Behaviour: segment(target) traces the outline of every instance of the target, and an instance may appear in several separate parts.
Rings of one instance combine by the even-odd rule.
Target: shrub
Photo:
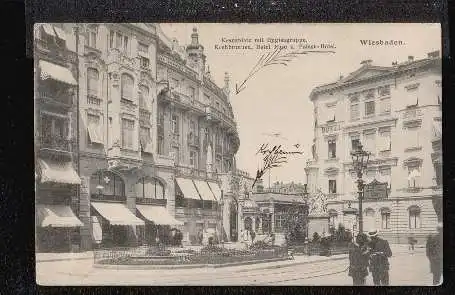
[[[317,232],[314,232],[312,241],[313,243],[317,243],[320,242],[321,237],[320,236]]]

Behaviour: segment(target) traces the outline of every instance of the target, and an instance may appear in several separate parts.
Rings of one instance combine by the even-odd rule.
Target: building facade
[[[72,75],[78,88],[74,96],[76,112],[71,113],[77,124],[71,129],[78,140],[76,146],[78,150],[80,184],[78,188],[77,213],[82,224],[80,231],[81,249],[89,249],[96,244],[103,246],[126,246],[163,241],[172,227],[183,231],[184,243],[195,243],[199,232],[222,234],[222,207],[224,195],[221,189],[221,176],[228,173],[236,174],[235,155],[240,144],[229,96],[229,77],[226,72],[224,88],[220,88],[213,81],[207,66],[203,46],[199,44],[197,29],[193,30],[190,45],[180,46],[175,39],[169,39],[157,24],[62,24],[58,26],[66,35],[66,44],[74,59]]]
[[[335,82],[314,88],[310,96],[314,106],[314,138],[312,150],[312,159],[307,162],[306,170],[309,193],[323,192],[327,199],[327,218],[330,225],[335,227],[339,223],[344,223],[347,228],[355,232],[358,228],[356,174],[353,170],[350,152],[361,144],[365,150],[371,153],[368,165],[363,177],[366,184],[363,205],[364,230],[379,229],[383,237],[394,243],[407,243],[410,236],[422,242],[428,234],[436,231],[436,223],[441,220],[442,200],[441,110],[441,59],[438,52],[428,53],[427,58],[415,60],[411,55],[407,61],[400,63],[393,63],[391,67],[374,66],[371,60],[364,61],[358,70]]]
[[[34,66],[35,134],[34,138],[35,146],[36,236],[36,251],[69,251],[79,246],[79,228],[83,223],[76,217],[79,211],[78,200],[78,193],[80,182],[78,174],[77,117],[77,94],[78,88],[74,73],[77,69],[77,56],[67,47],[68,37],[62,26],[47,24],[34,27]]]

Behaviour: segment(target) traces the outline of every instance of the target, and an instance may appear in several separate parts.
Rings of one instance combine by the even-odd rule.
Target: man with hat
[[[380,238],[378,235],[379,233],[377,229],[374,229],[367,233],[371,240],[369,245],[370,249],[370,270],[372,274],[374,285],[389,286],[389,263],[388,258],[392,257],[392,252],[389,245],[388,241]]]
[[[441,222],[437,226],[438,233],[434,235],[430,235],[427,240],[426,247],[426,254],[430,262],[430,269],[433,276],[433,285],[439,285],[440,283],[443,266],[443,242],[442,235],[443,227]]]

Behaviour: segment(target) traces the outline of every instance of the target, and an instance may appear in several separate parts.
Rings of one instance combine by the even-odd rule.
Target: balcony
[[[209,106],[207,106],[206,109],[206,115],[208,120],[214,122],[220,122],[222,118],[222,113],[213,107]]]
[[[41,136],[39,140],[40,145],[40,149],[52,150],[55,151],[71,153],[73,149],[73,141],[70,139],[68,139],[56,136]]]
[[[217,181],[217,177],[216,173],[208,172],[205,170],[198,169],[193,167],[179,166],[177,166],[177,172],[176,170],[177,177],[189,177],[196,178],[204,180],[212,180]]]
[[[91,201],[99,201],[108,202],[125,203],[127,199],[127,197],[126,196],[112,195],[96,194],[92,194],[91,197]]]
[[[65,62],[76,63],[77,59],[77,54],[67,49],[66,46],[62,47],[57,46],[54,42],[48,42],[44,40],[40,39],[35,39],[35,48],[36,52],[42,53],[55,60],[60,60],[58,61]]]
[[[204,86],[211,90],[214,93],[219,97],[225,99],[223,100],[227,100],[227,99],[226,95],[221,88],[217,86],[214,82],[210,80],[210,78],[206,76],[204,76],[203,79]]]
[[[413,120],[417,119],[422,116],[422,112],[421,109],[415,108],[410,108],[406,110],[405,111],[403,115],[403,119],[406,120]]]
[[[177,133],[172,133],[171,136],[171,144],[175,146],[179,145],[180,143],[180,135]]]
[[[130,112],[134,112],[135,111],[137,106],[133,101],[128,98],[121,97],[120,104],[122,109]]]
[[[68,92],[66,95],[53,93],[49,91],[43,90],[39,90],[37,94],[37,97],[41,102],[51,104],[57,106],[66,108],[70,108],[72,105],[72,93]]]
[[[183,207],[176,207],[175,209],[175,213],[177,218],[189,218],[194,217],[205,218],[216,219],[220,218],[220,214],[219,211],[212,209],[193,208]]]
[[[136,204],[145,205],[163,206],[164,208],[167,204],[167,199],[163,199],[145,198],[136,198]]]
[[[196,80],[198,79],[198,74],[193,70],[187,67],[187,66],[176,61],[175,58],[168,56],[164,54],[159,54],[157,59],[159,63],[185,74],[192,78]]]
[[[93,95],[88,95],[87,98],[87,104],[91,105],[100,106],[102,102],[102,99],[99,98]]]

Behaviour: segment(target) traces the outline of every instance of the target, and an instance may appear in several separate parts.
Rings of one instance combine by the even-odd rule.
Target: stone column
[[[81,250],[83,251],[92,250],[92,228],[91,224],[90,203],[90,176],[81,176],[80,194],[79,207],[79,218],[84,225],[80,228],[81,244]]]
[[[128,209],[132,212],[132,214],[136,216],[136,192],[134,191],[135,177],[134,179],[130,173],[125,179],[126,198],[126,205]],[[138,234],[139,230],[136,228],[139,226],[128,226],[128,244],[134,246],[136,246],[138,242]]]
[[[273,201],[271,201],[269,209],[270,207],[271,219],[271,232],[274,233],[275,231],[275,214],[274,205]]]
[[[109,135],[108,150],[111,156],[120,156],[121,138],[121,117],[119,116],[120,112],[120,98],[121,100],[120,80],[121,78],[118,72],[114,70],[110,72],[110,76],[108,104],[108,117],[112,119],[107,123],[110,124],[109,129]]]

